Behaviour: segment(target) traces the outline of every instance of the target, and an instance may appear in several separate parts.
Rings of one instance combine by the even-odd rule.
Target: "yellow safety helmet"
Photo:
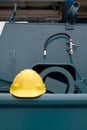
[[[17,97],[23,97],[27,98],[29,97],[31,98],[39,96],[45,93],[46,92],[46,88],[44,83],[43,83],[42,79],[39,74],[35,71],[31,69],[26,69],[22,71],[21,71],[15,78],[12,84],[11,83],[10,92],[11,94]]]

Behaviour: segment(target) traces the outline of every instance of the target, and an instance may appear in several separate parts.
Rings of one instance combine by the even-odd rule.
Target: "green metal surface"
[[[9,75],[16,73],[16,74],[21,70],[25,68],[29,68],[38,63],[65,63],[70,64],[70,60],[66,49],[65,39],[56,40],[55,39],[54,44],[50,44],[49,48],[47,50],[47,55],[46,59],[43,59],[43,49],[45,40],[51,35],[59,32],[63,32],[67,33],[72,37],[73,41],[74,41],[78,43],[78,47],[75,51],[73,56],[74,62],[75,65],[84,77],[87,77],[87,72],[85,71],[86,69],[87,62],[84,57],[86,56],[87,44],[86,45],[87,37],[86,38],[87,30],[87,24],[78,24],[76,25],[74,30],[65,30],[65,25],[63,24],[48,24],[50,23],[44,24],[36,24],[29,23],[25,24],[21,23],[7,23],[4,28],[4,29],[0,38],[0,68],[1,72],[7,74],[11,74]],[[15,56],[14,53],[14,51],[15,52]],[[3,54],[3,59],[2,57]]]
[[[87,128],[87,94],[76,94],[78,95],[72,94],[45,94],[42,96],[35,99],[18,99],[14,97],[9,94],[0,94],[0,129],[3,130],[44,130],[48,129],[53,130],[86,130]]]
[[[87,48],[87,39],[86,35],[87,29],[87,25],[79,25],[75,26],[75,30],[70,30],[66,31],[64,25],[62,24],[15,24],[7,23],[0,38],[0,68],[1,80],[0,85],[3,86],[4,81],[6,78],[8,83],[12,81],[12,77],[16,74],[21,70],[27,68],[31,68],[34,64],[41,63],[64,63],[70,64],[70,61],[67,53],[66,52],[66,48],[65,44],[57,44],[49,46],[48,53],[46,59],[43,59],[43,44],[45,39],[52,34],[59,32],[65,32],[69,33],[72,37],[74,40],[79,42],[79,47],[77,51],[73,55],[75,63],[76,66],[85,77],[87,77],[87,72],[85,71],[87,66],[86,64],[87,62],[84,58],[86,54]],[[16,98],[11,95],[8,93],[0,93],[0,130],[48,130],[46,129],[53,130],[87,130],[87,94],[44,94],[44,95],[34,99],[22,99]],[[65,43],[65,40],[61,39],[58,43]],[[84,43],[83,41],[84,38]],[[57,42],[56,40],[55,43]]]

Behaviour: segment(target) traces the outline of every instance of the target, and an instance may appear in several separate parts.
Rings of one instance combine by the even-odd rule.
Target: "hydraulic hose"
[[[51,43],[52,41],[55,40],[55,39],[52,38],[55,38],[56,36],[59,36],[57,37],[58,40],[59,38],[64,38],[69,40],[69,45],[70,47],[69,47],[69,53],[68,54],[69,55],[70,62],[75,68],[76,69],[77,75],[78,75],[79,79],[83,80],[84,79],[84,77],[82,77],[82,76],[76,68],[73,61],[73,63],[72,54],[73,54],[72,39],[69,34],[66,33],[56,33],[56,34],[52,35],[50,37],[47,38],[47,40],[45,41],[45,43],[44,43],[44,56],[46,56],[46,50],[48,43]],[[49,42],[50,40],[51,42]],[[52,39],[53,39],[53,40]]]
[[[46,49],[49,41],[55,37],[58,36],[58,38],[60,38],[62,37],[60,36],[65,36],[63,37],[62,38],[65,38],[69,40],[69,42],[72,42],[72,40],[69,34],[65,33],[57,33],[55,34],[54,34],[47,38],[47,39],[44,44],[44,56],[46,56]],[[72,45],[71,48],[72,50]]]
[[[76,67],[74,63],[72,55],[69,54],[70,62],[74,67],[76,71],[78,77],[76,78],[82,81],[85,80],[87,80],[87,78],[84,77],[79,71]]]

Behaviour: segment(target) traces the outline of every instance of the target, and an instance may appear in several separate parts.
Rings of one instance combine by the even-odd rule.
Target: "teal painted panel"
[[[76,49],[75,49],[73,57],[76,68],[78,68],[83,76],[87,77],[87,72],[84,70],[86,70],[87,62],[84,57],[86,57],[87,45],[87,35],[86,37],[87,31],[87,24],[76,24],[74,30],[65,30],[65,25],[63,24],[48,24],[50,23],[44,24],[38,24],[34,23],[34,24],[27,23],[22,24],[24,23],[7,23],[4,28],[4,29],[0,38],[0,72],[2,72],[6,74],[18,73],[21,70],[26,68],[30,68],[36,64],[41,63],[68,63],[66,64],[70,63],[69,57],[66,48],[65,39],[62,39],[56,40],[50,44],[47,48],[47,56],[45,60],[44,61],[43,54],[43,49],[45,40],[50,36],[56,33],[64,32],[70,35],[74,41],[78,44],[78,48]],[[15,56],[13,59],[13,55],[15,51]],[[3,54],[3,59],[2,57]]]
[[[56,105],[56,107],[49,108],[51,107],[47,107],[40,108],[39,106],[36,108],[31,107],[29,108],[24,108],[26,107],[18,108],[13,107],[9,108],[10,107],[4,108],[0,108],[0,129],[3,130],[44,130],[48,129],[52,130],[56,129],[55,130],[61,129],[60,130],[68,129],[66,130],[86,130],[87,128],[87,108],[69,108],[59,107],[59,109]]]
[[[14,97],[9,94],[0,94],[0,129],[3,130],[44,130],[48,129],[53,130],[86,130],[87,128],[87,95],[85,94],[76,94],[78,95],[72,94],[45,94],[42,96],[35,99],[19,99]]]

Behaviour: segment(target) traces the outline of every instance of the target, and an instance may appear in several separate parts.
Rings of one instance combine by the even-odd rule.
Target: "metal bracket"
[[[78,2],[74,2],[70,8],[67,14],[65,25],[65,29],[68,30],[73,30],[74,28],[74,27],[76,20],[80,7],[80,3]]]

